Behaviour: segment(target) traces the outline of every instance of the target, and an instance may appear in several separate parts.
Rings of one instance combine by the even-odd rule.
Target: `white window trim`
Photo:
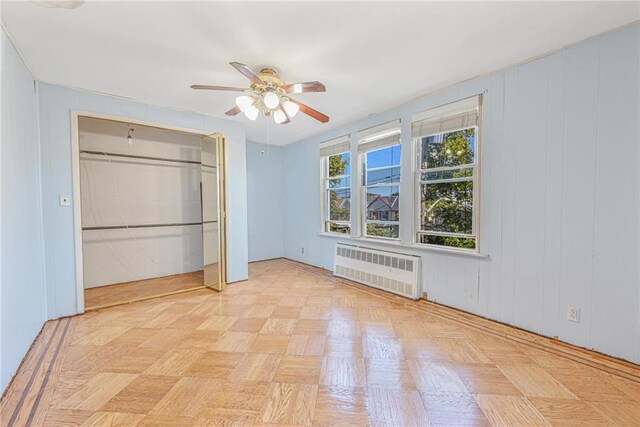
[[[442,246],[413,243],[404,243],[396,240],[365,237],[351,237],[345,234],[335,233],[321,232],[316,234],[321,237],[340,239],[348,239],[348,240],[378,245],[405,248],[416,253],[445,253],[464,257],[483,258],[485,259],[490,257],[487,253],[473,251],[468,249]]]
[[[353,179],[352,174],[333,177],[328,177],[329,159],[330,157],[338,155],[350,154],[349,158],[350,168],[352,171],[353,167],[350,151],[347,150],[343,152],[320,157],[320,173],[321,177],[320,181],[321,215],[321,221],[320,228],[322,234],[327,234],[350,238],[350,233],[331,232],[327,228],[327,224],[332,223],[349,225],[350,232],[353,229],[351,213],[350,214],[350,221],[334,221],[329,219],[329,201],[328,197],[330,190],[350,190],[350,205],[351,203],[352,195],[351,186],[343,187],[329,188],[329,181],[331,180],[348,178],[350,181]]]
[[[367,196],[367,188],[398,187],[398,194],[400,195],[402,176],[401,156],[397,165],[378,167],[367,170],[367,154],[373,152],[383,150],[392,147],[399,146],[402,154],[402,144],[397,144],[387,147],[379,148],[375,148],[371,150],[360,153],[358,162],[361,168],[360,173],[360,178],[358,182],[359,192],[361,196],[360,211],[359,215],[361,227],[361,237],[374,240],[384,240],[396,242],[401,242],[400,231],[402,228],[400,219],[397,221],[371,220],[367,220],[367,205],[368,201]],[[367,171],[383,170],[394,168],[400,168],[400,178],[398,182],[380,183],[366,185],[366,175]],[[373,236],[367,234],[367,223],[374,223],[394,225],[398,225],[398,237]],[[399,200],[398,202],[398,209],[400,213]],[[399,130],[393,134],[401,133]]]
[[[351,200],[352,206],[350,226],[351,234],[324,231],[326,212],[324,197],[325,182],[324,177],[326,168],[323,162],[329,157],[321,157],[321,178],[320,182],[322,214],[320,227],[322,231],[316,234],[320,237],[327,237],[380,245],[405,248],[418,253],[439,253],[457,256],[488,259],[489,254],[481,250],[484,244],[480,239],[481,233],[481,196],[483,135],[484,130],[483,109],[483,93],[474,95],[478,97],[479,111],[476,151],[476,162],[474,172],[474,217],[476,245],[475,249],[460,248],[437,245],[417,243],[417,237],[420,227],[419,220],[420,199],[419,184],[420,176],[416,140],[411,134],[412,117],[400,117],[394,120],[406,121],[409,133],[404,132],[401,141],[408,137],[409,150],[405,150],[405,143],[401,142],[402,151],[409,153],[401,155],[401,159],[407,154],[411,159],[411,168],[412,174],[403,172],[403,160],[401,160],[401,177],[399,184],[401,190],[409,180],[409,187],[413,188],[413,221],[408,221],[415,223],[409,228],[412,240],[402,240],[402,230],[399,239],[391,239],[378,236],[362,236],[362,218],[360,202],[354,203],[354,197],[361,197],[359,189],[363,182],[356,179],[362,176],[362,162],[358,160],[357,165],[353,163],[354,155],[358,156],[358,146],[357,133],[350,133],[351,143],[350,155],[351,165]],[[358,220],[354,221],[354,209]],[[402,222],[402,210],[399,221]],[[445,108],[447,104],[441,107],[433,108]],[[408,226],[404,225],[401,229]]]
[[[475,152],[474,155],[476,160],[473,166],[473,202],[472,235],[459,234],[455,233],[425,232],[421,230],[421,205],[420,192],[421,174],[428,169],[420,168],[420,152],[419,141],[425,136],[418,138],[412,138],[412,148],[414,155],[414,169],[413,173],[414,179],[414,223],[413,244],[426,249],[447,252],[466,253],[474,256],[487,257],[481,253],[480,228],[480,213],[481,207],[480,196],[482,155],[483,135],[483,94],[478,95],[479,112],[478,123],[476,127],[476,140],[474,148]],[[420,234],[431,235],[442,235],[454,237],[475,238],[475,249],[451,247],[431,244],[419,243],[418,237]],[[457,166],[455,167],[434,168],[429,170],[430,172],[447,169],[449,170],[461,167]],[[439,182],[447,182],[443,180]]]
[[[417,212],[418,218],[416,218],[416,235],[426,235],[457,237],[472,238],[476,239],[476,248],[477,246],[477,218],[475,206],[476,206],[477,194],[479,190],[477,187],[477,161],[475,163],[448,167],[430,168],[421,168],[418,166],[416,178],[416,204],[418,208]],[[467,182],[469,181],[473,182],[472,208],[473,212],[472,219],[472,227],[471,234],[461,233],[445,232],[427,231],[421,229],[420,212],[421,208],[420,197],[420,185],[459,182]],[[428,173],[440,171],[453,171],[463,169],[472,169],[472,176],[470,177],[440,179],[430,180],[422,180],[422,175]],[[419,139],[416,137],[416,156],[418,157],[417,164],[420,165],[420,152]],[[474,156],[477,160],[478,151],[478,142],[474,146]],[[479,127],[475,126],[475,135],[479,135]],[[434,136],[428,135],[424,137]],[[416,244],[418,242],[416,236]]]

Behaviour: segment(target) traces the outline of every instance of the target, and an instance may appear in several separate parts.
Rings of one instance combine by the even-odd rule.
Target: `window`
[[[328,232],[347,234],[351,233],[350,212],[351,188],[351,167],[348,137],[344,137],[324,143],[320,147],[322,166],[323,226],[323,231]]]
[[[400,227],[400,185],[401,167],[400,124],[398,120],[387,124],[363,131],[358,133],[358,151],[361,157],[362,165],[362,235],[369,237],[398,239]]]
[[[418,151],[418,172],[417,176],[418,206],[418,226],[416,239],[418,243],[470,249],[477,249],[477,223],[478,161],[480,96],[456,102],[426,113],[413,120],[412,129],[412,136]]]
[[[478,95],[420,113],[412,117],[411,135],[414,159],[411,174],[402,171],[401,122],[397,120],[357,132],[357,149],[352,152],[351,138],[346,136],[320,144],[321,167],[322,231],[343,236],[356,235],[371,239],[386,239],[400,244],[401,229],[405,229],[405,236],[414,235],[409,243],[434,247],[478,251],[479,198],[482,96]],[[406,207],[408,197],[415,202],[414,212],[401,212],[401,186]],[[351,222],[352,201],[355,224]],[[416,186],[408,195],[411,181]]]

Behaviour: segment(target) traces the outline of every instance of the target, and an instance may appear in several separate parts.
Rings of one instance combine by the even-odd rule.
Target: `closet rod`
[[[179,163],[194,164],[200,165],[203,164],[199,161],[172,159],[155,157],[147,156],[135,155],[115,153],[94,151],[86,150],[80,150],[80,153],[96,155],[119,157],[150,160],[162,161]],[[210,165],[204,165],[209,166]]]
[[[178,223],[156,224],[141,224],[133,225],[125,226],[127,225],[109,226],[105,226],[83,227],[82,230],[85,231],[106,230],[119,229],[123,229],[130,228],[128,229],[141,228],[155,228],[164,227],[187,226],[200,225],[204,224],[213,223],[218,223],[217,219],[212,221],[197,222],[185,223]]]

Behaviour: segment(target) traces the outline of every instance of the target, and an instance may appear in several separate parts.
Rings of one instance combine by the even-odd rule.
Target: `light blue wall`
[[[248,221],[249,249],[249,261],[255,261],[283,257],[283,187],[282,176],[283,172],[282,157],[283,148],[275,146],[266,146],[262,144],[247,142]]]
[[[432,300],[571,343],[640,363],[640,163],[639,95],[640,28],[637,24],[615,32],[599,36],[522,65],[486,76],[285,147],[283,155],[284,209],[284,256],[332,270],[334,244],[348,239],[320,236],[320,213],[318,143],[399,118],[403,121],[403,170],[402,217],[403,224],[413,224],[413,206],[410,198],[412,177],[407,168],[413,148],[409,135],[411,115],[469,96],[484,92],[481,192],[480,251],[489,255],[485,259],[411,248],[412,230],[400,231],[408,246],[400,247],[357,241],[372,247],[421,255],[423,262],[422,286]],[[567,306],[580,307],[581,323],[567,321]]]
[[[93,113],[210,133],[221,132],[226,138],[228,229],[228,281],[233,282],[248,279],[247,183],[245,130],[242,124],[194,113],[153,106],[133,101],[35,82],[3,29],[1,35],[1,114],[0,235],[0,390],[4,390],[30,345],[46,320],[77,313],[76,286],[76,270],[73,207],[59,207],[59,194],[73,195],[72,160],[72,130],[71,115],[73,111]]]
[[[1,71],[1,141],[0,164],[1,176],[0,273],[0,393],[4,390],[20,363],[27,350],[39,332],[45,320],[45,298],[43,278],[43,270],[39,162],[36,94],[33,78],[4,31],[0,30],[1,53],[0,57]]]
[[[230,282],[245,280],[248,276],[246,158],[246,143],[244,126],[238,123],[214,118],[196,113],[153,106],[129,100],[45,84],[38,83],[40,131],[42,158],[42,177],[45,255],[48,318],[77,314],[76,287],[76,265],[74,247],[73,207],[60,207],[58,197],[62,194],[72,194],[72,136],[71,111],[91,112],[150,123],[189,129],[210,133],[222,132],[227,140],[226,150],[227,160],[228,248],[228,278]]]

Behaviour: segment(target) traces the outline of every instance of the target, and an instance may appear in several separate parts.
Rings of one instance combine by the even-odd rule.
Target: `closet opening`
[[[224,137],[220,134],[207,135],[200,132],[93,115],[74,114],[74,182],[78,308],[80,312],[206,288],[222,291],[226,285],[225,168]]]

